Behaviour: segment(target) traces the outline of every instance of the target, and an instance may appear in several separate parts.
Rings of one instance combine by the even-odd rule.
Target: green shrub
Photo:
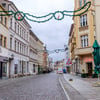
[[[87,78],[88,77],[88,73],[82,73],[81,76],[83,78]]]
[[[92,78],[98,78],[98,76],[95,72],[95,74],[92,74]]]

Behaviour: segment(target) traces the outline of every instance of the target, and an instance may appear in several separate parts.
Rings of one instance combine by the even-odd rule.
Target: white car
[[[63,72],[62,68],[58,68],[57,72],[58,74],[62,74]]]

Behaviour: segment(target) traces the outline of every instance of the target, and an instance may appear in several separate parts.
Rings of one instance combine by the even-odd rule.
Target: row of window
[[[84,35],[82,36],[81,37],[81,46],[82,48],[87,47],[88,47],[88,35]],[[87,14],[80,16],[80,26],[82,27],[87,26]],[[86,0],[79,0],[79,6],[82,7],[86,2]]]
[[[35,54],[34,51],[30,50],[30,57],[34,59],[34,58],[37,59],[38,59],[36,52]]]
[[[34,37],[30,37],[30,45],[35,48],[37,48],[37,43],[36,42],[38,41],[34,41],[36,40],[32,38]]]
[[[2,35],[0,35],[0,46],[2,46],[6,48],[7,44],[6,46],[7,40],[7,38]]]
[[[28,33],[24,30],[26,29],[24,29],[19,25],[15,22],[14,27],[15,32],[19,34],[23,39],[28,40]],[[4,25],[6,27],[8,27],[7,23],[8,21],[7,17],[5,16],[0,16],[0,23]],[[12,28],[13,22],[12,17],[10,20],[10,28]]]
[[[14,22],[16,23],[13,23],[13,18],[11,18],[10,21],[10,28],[12,29],[13,28],[13,24],[14,24],[14,28],[15,32],[19,34],[23,39],[28,40],[28,34],[25,30],[25,29],[21,27],[18,23]]]
[[[4,25],[5,27],[9,27],[7,25],[7,17],[5,16],[0,16],[0,23]]]
[[[79,0],[79,6],[82,7],[86,2],[86,0]]]
[[[22,43],[16,40],[14,42],[14,50],[19,53],[26,55],[28,55],[28,46],[26,46]],[[11,36],[10,39],[10,49],[13,50],[13,41]]]

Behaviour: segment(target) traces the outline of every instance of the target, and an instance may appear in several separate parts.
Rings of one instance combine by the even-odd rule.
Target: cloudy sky
[[[72,22],[72,17],[67,17],[65,16],[63,20],[59,21],[54,19],[54,18],[47,22],[43,23],[39,23],[28,21],[30,24],[34,33],[38,36],[41,41],[43,41],[43,43],[47,45],[47,49],[51,51],[51,50],[58,49],[63,49],[65,44],[69,43],[68,42],[68,35],[70,30],[70,26]],[[14,2],[14,3],[20,11],[22,11],[26,13],[30,13],[32,15],[38,16],[42,16],[52,12],[55,13],[53,12],[60,10],[58,11],[69,10],[73,10],[74,6],[74,0],[10,0]],[[64,53],[63,53],[59,52],[61,53],[55,53],[50,55],[52,58],[53,56],[54,61],[63,59],[65,57]]]

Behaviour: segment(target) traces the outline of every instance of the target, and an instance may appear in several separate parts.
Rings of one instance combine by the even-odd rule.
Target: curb
[[[59,77],[59,82],[67,98],[67,100],[71,100],[67,92],[64,87],[62,82],[60,78]]]

